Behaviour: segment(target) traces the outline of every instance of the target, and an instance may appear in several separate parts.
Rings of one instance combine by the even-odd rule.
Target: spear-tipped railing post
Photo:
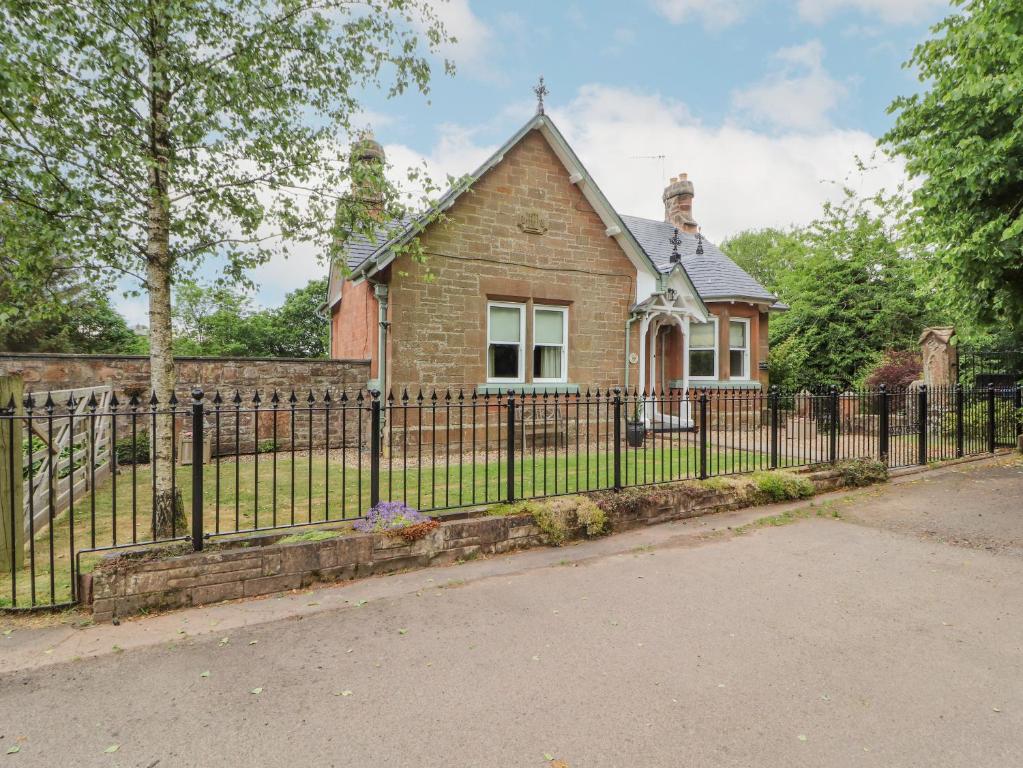
[[[889,417],[890,411],[889,393],[886,386],[883,382],[879,388],[879,404],[878,425],[879,449],[878,447],[879,460],[887,465],[890,449],[889,441],[890,437]]]
[[[928,447],[927,443],[928,433],[927,429],[928,413],[928,396],[927,387],[925,384],[920,386],[918,393],[917,413],[918,417],[918,463],[921,465],[926,465],[928,456]]]
[[[371,390],[372,399],[370,413],[371,413],[370,458],[370,508],[376,507],[380,500],[380,465],[381,443],[381,409],[380,390]]]
[[[203,495],[203,474],[205,458],[204,453],[204,414],[203,401],[204,393],[201,388],[197,387],[192,390],[192,489],[191,512],[191,538],[194,551],[202,551],[204,542]]]
[[[777,469],[779,465],[780,412],[779,403],[779,393],[777,385],[771,385],[769,392],[769,416],[770,420],[769,429],[769,443],[770,465],[771,469]]]
[[[515,412],[516,406],[514,392],[510,390],[506,401],[507,413],[507,475],[506,502],[511,503],[515,498],[515,435],[516,421]]]
[[[987,425],[988,451],[994,453],[996,449],[996,425],[995,390],[993,384],[989,384],[987,394]]]

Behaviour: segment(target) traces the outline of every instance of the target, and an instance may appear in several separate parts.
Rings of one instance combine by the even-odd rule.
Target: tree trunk
[[[155,433],[153,437],[154,507],[153,511],[155,534],[159,539],[187,534],[187,527],[180,490],[173,487],[174,458],[174,416],[168,412],[176,381],[172,348],[171,289],[173,260],[170,250],[170,209],[168,193],[170,146],[169,111],[170,94],[168,89],[164,56],[167,38],[166,17],[157,12],[152,18],[150,32],[153,45],[150,63],[150,126],[148,191],[147,278],[149,299],[151,388],[159,402]]]

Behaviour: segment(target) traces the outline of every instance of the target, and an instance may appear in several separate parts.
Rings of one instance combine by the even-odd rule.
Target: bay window
[[[706,380],[716,379],[718,374],[717,343],[718,331],[717,318],[712,317],[707,323],[690,323],[689,356],[689,379]]]

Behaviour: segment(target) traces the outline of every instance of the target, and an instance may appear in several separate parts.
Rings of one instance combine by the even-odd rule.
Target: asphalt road
[[[444,766],[544,766],[648,768],[687,766],[1019,766],[1023,755],[1023,466],[966,467],[824,505],[824,516],[738,535],[683,535],[701,523],[620,537],[627,550],[614,552],[614,538],[566,550],[565,564],[531,553],[462,566],[463,580],[438,579],[432,570],[407,575],[375,599],[229,631],[190,635],[187,612],[177,615],[184,629],[148,647],[0,675],[0,766]],[[304,594],[307,604],[360,593],[358,585]]]

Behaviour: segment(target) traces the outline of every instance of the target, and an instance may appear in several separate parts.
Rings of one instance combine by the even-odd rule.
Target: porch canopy
[[[679,269],[667,275],[662,289],[656,291],[632,308],[632,317],[639,320],[638,391],[647,394],[644,419],[648,427],[692,427],[692,422],[686,403],[676,404],[672,413],[667,413],[653,393],[666,393],[669,374],[675,380],[681,379],[683,392],[689,389],[689,358],[690,324],[707,322],[709,318],[703,304],[696,295],[683,270]],[[671,333],[660,333],[665,329],[670,329]]]

